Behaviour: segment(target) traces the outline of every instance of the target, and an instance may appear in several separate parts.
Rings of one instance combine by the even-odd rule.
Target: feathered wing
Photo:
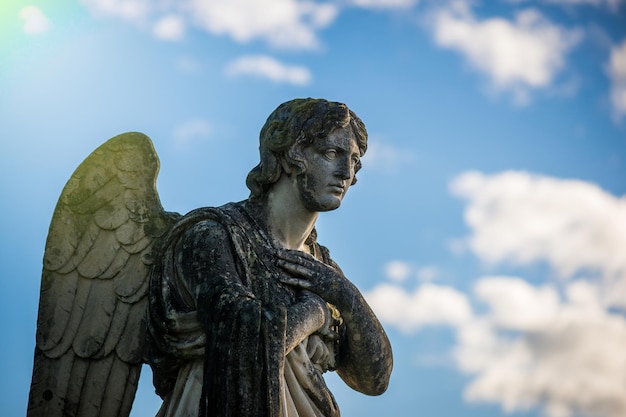
[[[180,215],[163,211],[155,186],[159,165],[158,158],[149,137],[139,133],[125,133],[111,139],[94,151],[76,170],[66,185],[58,201],[51,223],[44,256],[33,375],[27,417],[108,417],[129,416],[143,360],[150,265],[161,238]]]

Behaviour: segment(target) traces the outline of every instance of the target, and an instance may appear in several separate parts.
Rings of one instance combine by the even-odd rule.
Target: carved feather
[[[94,151],[76,170],[66,185],[60,197],[51,222],[44,256],[33,376],[29,398],[28,417],[128,417],[133,402],[142,363],[146,326],[147,295],[150,265],[160,240],[180,215],[163,211],[155,186],[158,170],[158,159],[150,139],[141,133],[126,133],[111,139]]]

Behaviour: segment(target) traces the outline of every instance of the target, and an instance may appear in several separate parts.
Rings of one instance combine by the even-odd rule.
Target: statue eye
[[[334,149],[329,149],[324,152],[324,156],[328,159],[330,160],[335,159],[337,155],[337,151]]]

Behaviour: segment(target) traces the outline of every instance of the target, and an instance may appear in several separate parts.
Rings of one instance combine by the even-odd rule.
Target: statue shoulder
[[[219,207],[204,207],[193,210],[181,217],[171,230],[169,234],[163,241],[164,251],[168,248],[186,246],[214,246],[224,248],[224,244],[231,239],[236,221],[233,218],[232,214],[229,214],[238,203],[229,203]]]
[[[183,256],[184,262],[190,258],[201,259],[215,263],[228,254],[232,256],[232,249],[231,236],[228,229],[224,225],[218,221],[213,219],[206,219],[195,223],[186,229],[179,238],[176,244],[175,251]]]

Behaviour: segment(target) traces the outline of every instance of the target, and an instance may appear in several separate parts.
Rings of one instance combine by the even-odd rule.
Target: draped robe
[[[334,368],[338,342],[319,333],[311,334],[292,350],[286,353],[286,341],[289,307],[299,302],[299,295],[294,289],[278,282],[283,272],[275,264],[275,247],[264,229],[246,207],[249,203],[245,201],[220,207],[194,210],[180,220],[166,239],[151,276],[149,319],[148,361],[153,369],[155,390],[165,400],[158,417],[232,416],[237,417],[339,417],[339,410],[321,374]],[[313,254],[320,260],[336,267],[325,248],[313,241],[309,243]],[[340,320],[335,313],[331,331],[341,333]]]

